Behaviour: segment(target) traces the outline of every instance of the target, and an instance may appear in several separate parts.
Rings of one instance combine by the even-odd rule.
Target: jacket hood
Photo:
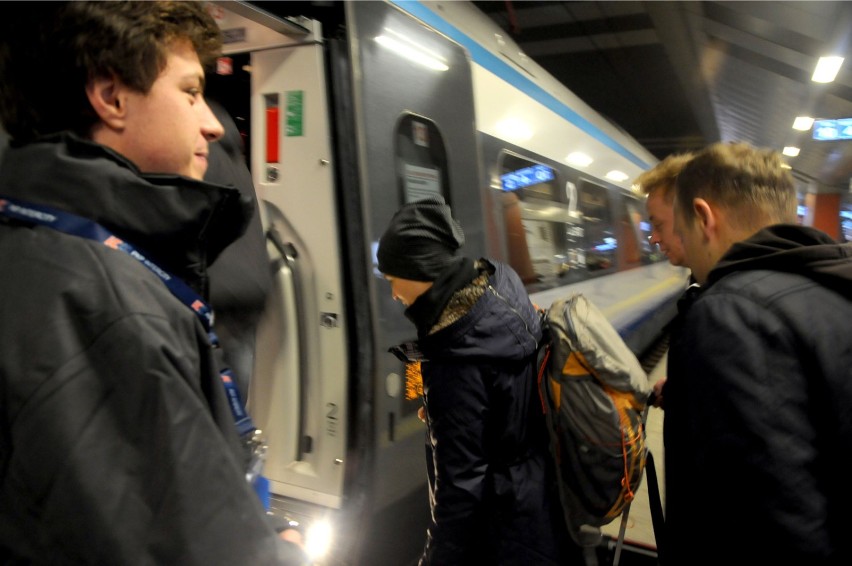
[[[427,359],[448,358],[470,358],[488,360],[523,360],[535,353],[541,337],[540,319],[516,273],[499,262],[489,263],[490,273],[484,294],[472,305],[467,313],[451,325],[420,339],[420,347]]]
[[[821,231],[809,227],[787,224],[780,224],[764,228],[746,240],[734,244],[708,275],[708,286],[731,272],[746,270],[768,270],[795,273],[806,276],[826,287],[830,288],[847,297],[852,297],[852,244],[848,243],[840,244]]]
[[[244,232],[253,211],[253,201],[241,196],[238,190],[174,175],[140,173],[133,163],[105,146],[84,140],[69,133],[60,133],[29,144],[7,148],[0,169],[0,194],[55,208],[91,219],[152,256],[155,261],[181,277],[198,276],[224,249]]]

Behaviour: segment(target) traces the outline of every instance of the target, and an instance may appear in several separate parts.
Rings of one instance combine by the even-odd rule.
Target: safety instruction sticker
[[[288,137],[300,136],[304,135],[303,130],[304,106],[303,105],[304,91],[300,90],[286,91],[286,126],[285,135]]]

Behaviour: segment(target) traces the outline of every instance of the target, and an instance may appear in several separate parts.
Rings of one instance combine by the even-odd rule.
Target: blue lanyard
[[[193,311],[207,332],[211,344],[214,349],[219,348],[219,340],[213,329],[214,314],[212,310],[202,298],[185,282],[161,268],[131,245],[114,235],[108,230],[92,220],[50,207],[26,203],[20,200],[0,195],[0,215],[28,223],[45,226],[60,232],[97,241],[108,247],[126,253],[138,261],[161,280],[176,298]],[[239,434],[244,436],[254,431],[255,427],[242,402],[230,369],[226,368],[219,372]]]

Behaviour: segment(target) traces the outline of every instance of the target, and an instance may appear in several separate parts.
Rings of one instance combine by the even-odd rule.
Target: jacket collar
[[[238,190],[174,175],[147,175],[140,173],[133,163],[107,147],[80,138],[70,133],[59,133],[28,144],[7,148],[0,166],[0,193],[33,203],[50,206],[93,220],[148,254],[161,266],[191,283],[205,274],[206,268],[226,247],[243,233],[249,221],[253,204],[250,200],[241,198]]]
[[[433,283],[432,287],[414,301],[412,305],[406,309],[405,314],[416,326],[419,338],[422,338],[430,333],[430,329],[434,326],[452,296],[455,292],[471,282],[478,275],[472,260],[459,255]]]
[[[847,296],[852,297],[852,244],[848,243],[842,244],[838,243],[826,234],[814,228],[789,224],[779,224],[764,228],[749,238],[733,245],[708,275],[707,288],[731,272],[750,270],[767,270],[800,274],[808,277]]]

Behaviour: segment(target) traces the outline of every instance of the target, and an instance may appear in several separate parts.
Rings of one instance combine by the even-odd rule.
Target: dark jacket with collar
[[[225,249],[210,265],[210,301],[215,305],[217,333],[222,344],[225,363],[234,370],[239,391],[243,399],[247,399],[250,380],[254,365],[255,337],[256,329],[263,312],[272,282],[272,274],[260,212],[261,203],[257,197],[251,174],[242,151],[241,135],[232,117],[221,104],[208,99],[209,106],[223,126],[225,132],[222,138],[209,145],[209,166],[203,179],[212,183],[235,187],[255,208],[243,235]]]
[[[0,219],[0,499],[0,562],[48,564],[281,564],[279,543],[254,492],[245,480],[243,454],[206,333],[194,313],[170,293],[162,281],[129,255],[85,238]],[[206,265],[242,232],[247,212],[236,191],[175,176],[140,174],[133,164],[103,147],[66,134],[5,151],[0,169],[0,194],[88,217],[124,239],[171,274],[179,276],[203,296],[207,291]]]
[[[419,325],[419,348],[425,359],[421,364],[428,430],[427,465],[430,482],[432,521],[421,564],[448,565],[475,564],[566,564],[565,546],[570,538],[562,521],[539,400],[536,391],[533,359],[541,334],[539,319],[518,276],[505,264],[480,262],[484,269],[454,285],[450,299],[436,302],[440,313],[426,331]],[[430,296],[421,297],[412,307],[437,295],[448,296],[439,279]]]
[[[852,445],[852,244],[838,244],[816,229],[776,224],[733,246],[711,272],[705,285],[682,302],[678,328],[672,334],[666,389],[666,414],[664,424],[668,564],[718,563],[734,555],[743,563],[852,564],[852,552],[847,541],[852,494],[849,489],[846,457]]]

